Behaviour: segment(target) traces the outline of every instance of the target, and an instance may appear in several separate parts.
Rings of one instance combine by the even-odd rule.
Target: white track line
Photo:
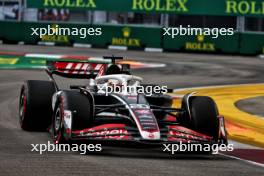
[[[76,43],[74,43],[73,46],[74,47],[88,48],[91,48],[93,46],[90,44]]]
[[[127,46],[121,46],[113,45],[109,45],[108,48],[109,49],[123,50],[127,50]]]
[[[262,54],[260,55],[259,56],[260,59],[264,59],[264,55]]]
[[[264,84],[264,83],[247,83],[243,84],[234,84],[222,85],[208,86],[192,87],[188,88],[184,88],[174,89],[173,93],[174,92],[178,92],[181,91],[192,90],[203,89],[218,88],[223,88],[237,86],[246,86],[255,85],[259,85]]]
[[[144,51],[147,52],[163,52],[163,49],[161,48],[145,48]]]
[[[41,41],[36,44],[40,45],[51,46],[55,46],[55,42],[41,42]]]
[[[228,140],[228,143],[233,144],[234,148],[237,149],[262,149],[262,150],[264,149],[256,146],[255,146],[247,144],[246,144],[239,142],[231,140]]]
[[[249,149],[263,150],[263,148],[257,147],[252,145],[246,144],[239,142],[231,140],[228,140],[228,142],[234,145],[234,149],[246,149],[251,150]],[[228,155],[228,153],[226,154],[218,153],[221,155],[231,158],[239,160],[245,162],[255,165],[262,167],[264,167],[264,164],[249,160],[240,158],[237,156]]]
[[[264,167],[264,164],[259,163],[252,161],[248,160],[233,156],[225,154],[220,153],[218,154],[229,158],[230,158],[238,160],[251,164],[262,167]]]
[[[34,57],[49,58],[58,59],[62,58],[62,55],[50,54],[37,54],[32,53],[28,54],[25,54],[25,57]]]

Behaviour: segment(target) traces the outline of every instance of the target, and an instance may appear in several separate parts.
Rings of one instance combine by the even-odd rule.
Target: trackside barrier
[[[122,49],[136,49],[148,51],[154,51],[152,48],[159,52],[166,51],[202,52],[211,53],[237,54],[248,55],[253,55],[264,54],[264,33],[248,32],[239,33],[237,32],[231,36],[218,36],[218,38],[213,38],[210,36],[197,35],[199,36],[176,36],[174,39],[169,36],[163,36],[163,29],[160,27],[142,27],[130,25],[102,25],[80,24],[50,23],[44,22],[40,23],[36,22],[22,22],[0,21],[1,30],[0,31],[0,41],[2,40],[7,43],[15,43],[22,42],[25,44],[58,45],[65,45],[77,47],[85,47],[87,48],[92,47],[99,48]],[[46,35],[41,38],[35,35],[31,36],[32,32],[31,28],[47,28],[48,25],[54,26],[58,26],[62,28],[101,28],[102,35],[87,36],[84,38],[79,35],[70,36],[66,35],[58,35],[50,36]]]

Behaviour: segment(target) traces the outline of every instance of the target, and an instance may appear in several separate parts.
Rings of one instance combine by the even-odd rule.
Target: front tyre
[[[213,137],[214,141],[218,141],[219,126],[218,121],[218,110],[216,104],[212,98],[204,96],[194,96],[189,98],[189,106],[190,114],[185,113],[184,115],[180,117],[180,122],[185,126],[193,130],[206,135]],[[186,104],[183,109],[186,109],[186,113],[188,111],[187,106]]]
[[[65,142],[70,140],[70,136],[67,132],[75,130],[80,130],[85,129],[90,127],[93,122],[93,104],[91,100],[84,94],[78,91],[72,90],[64,90],[58,95],[53,114],[52,118],[51,133],[53,139],[55,143],[65,143]],[[65,118],[64,114],[66,110],[71,112],[71,120],[67,123],[72,123],[70,124],[64,124],[67,122],[63,119]]]

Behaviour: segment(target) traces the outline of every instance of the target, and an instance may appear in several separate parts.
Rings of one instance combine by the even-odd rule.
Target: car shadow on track
[[[145,159],[158,159],[169,160],[173,159],[180,160],[230,160],[230,158],[225,157],[221,155],[215,154],[206,154],[198,153],[200,154],[195,153],[179,152],[173,154],[168,152],[164,152],[162,149],[158,148],[135,148],[115,147],[110,147],[106,146],[108,147],[103,147],[103,150],[100,152],[87,152],[86,155],[88,156],[109,157],[124,158]]]

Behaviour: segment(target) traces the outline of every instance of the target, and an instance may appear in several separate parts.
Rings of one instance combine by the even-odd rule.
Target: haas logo
[[[151,139],[152,139],[156,136],[152,133],[149,133],[148,137]]]

